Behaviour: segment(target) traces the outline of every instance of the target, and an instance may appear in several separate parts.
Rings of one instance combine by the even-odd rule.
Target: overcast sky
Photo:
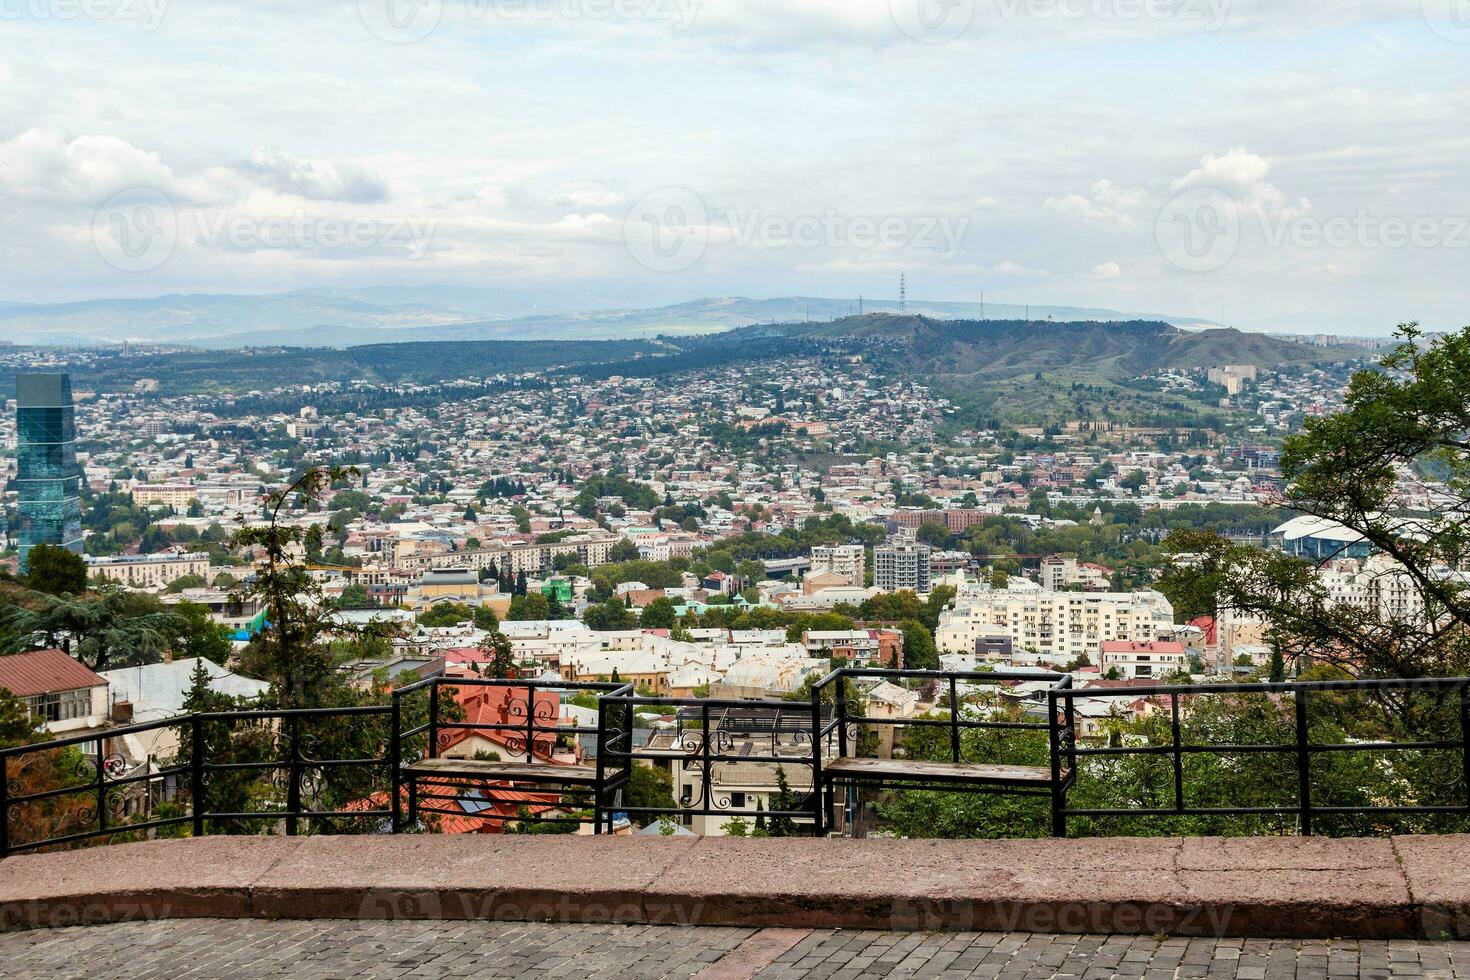
[[[0,0],[0,301],[52,301],[179,292],[258,292],[328,285],[441,283],[538,287],[614,283],[651,303],[715,295],[895,296],[901,271],[914,298],[1099,306],[1221,319],[1248,328],[1382,334],[1404,319],[1447,330],[1470,323],[1470,0],[311,0]]]

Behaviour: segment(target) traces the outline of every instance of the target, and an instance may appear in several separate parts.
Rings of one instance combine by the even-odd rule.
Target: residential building
[[[1130,642],[1122,641],[1106,641],[1101,644],[1099,668],[1105,676],[1115,669],[1121,679],[1158,678],[1177,672],[1187,672],[1189,667],[1188,654],[1183,642],[1174,641]]]
[[[108,681],[61,650],[45,649],[0,657],[0,688],[7,689],[24,703],[31,718],[53,735],[72,734],[102,727],[108,720]]]
[[[134,588],[155,589],[165,587],[183,576],[199,576],[207,581],[210,571],[210,555],[204,552],[188,553],[164,553],[140,555],[128,555],[86,558],[88,574]]]
[[[935,643],[943,653],[973,653],[979,637],[992,635],[996,625],[1008,629],[1014,651],[1035,651],[1044,659],[1062,661],[1098,654],[1101,643],[1120,640],[1150,642],[1173,630],[1173,608],[1162,594],[1152,591],[1125,593],[1038,592],[1007,590],[969,594],[940,616]]]
[[[811,553],[811,566],[808,572],[808,576],[824,573],[837,577],[840,581],[828,580],[828,585],[841,585],[861,587],[864,583],[866,568],[866,553],[863,545],[813,546]]]
[[[874,551],[874,584],[880,591],[889,592],[900,590],[928,591],[930,584],[930,548],[926,545],[910,542],[900,542],[877,547]]]

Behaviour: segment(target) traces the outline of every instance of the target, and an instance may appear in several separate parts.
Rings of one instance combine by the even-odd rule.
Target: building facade
[[[67,374],[30,374],[17,376],[17,422],[19,546],[20,567],[26,570],[30,550],[39,543],[60,546],[80,554],[82,550],[80,490],[82,471],[76,460],[75,443],[76,439],[75,414],[70,379]]]
[[[1008,630],[1014,652],[1034,651],[1046,659],[1061,661],[1099,654],[1104,641],[1152,642],[1173,630],[1173,609],[1167,598],[1155,591],[1126,593],[1026,592],[998,590],[966,597],[941,616],[935,639],[942,653],[973,653],[979,638],[993,636],[996,626]]]
[[[167,553],[102,557],[90,557],[86,558],[88,574],[131,587],[153,589],[164,587],[185,576],[199,576],[207,582],[210,571],[210,555],[204,551],[194,553],[172,554]]]
[[[850,586],[862,586],[865,580],[866,562],[865,548],[861,545],[840,545],[836,546],[816,546],[812,548],[810,569],[808,575],[827,573],[840,577],[843,584]]]
[[[912,590],[918,592],[928,591],[931,577],[930,556],[931,549],[926,545],[906,542],[876,547],[874,553],[874,586],[883,591]]]

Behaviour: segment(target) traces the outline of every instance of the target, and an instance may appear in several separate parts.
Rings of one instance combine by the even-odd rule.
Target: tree
[[[483,676],[502,679],[515,678],[518,673],[516,666],[512,641],[502,633],[496,630],[487,634],[480,644],[478,650],[488,658],[484,661]]]
[[[598,631],[613,631],[633,629],[637,625],[637,621],[624,602],[614,598],[588,608],[584,614],[583,619],[588,628]]]
[[[30,589],[52,595],[79,595],[86,591],[87,573],[85,560],[79,555],[63,547],[44,543],[34,546],[27,554],[27,572],[23,580]]]
[[[1352,378],[1339,413],[1306,420],[1304,433],[1286,439],[1280,467],[1287,482],[1282,503],[1296,511],[1348,529],[1378,553],[1376,573],[1407,597],[1398,610],[1333,598],[1311,560],[1233,542],[1210,530],[1175,531],[1166,542],[1171,566],[1165,578],[1176,594],[1193,596],[1196,609],[1207,603],[1268,622],[1286,663],[1324,662],[1366,677],[1456,676],[1470,672],[1470,590],[1464,575],[1444,574],[1444,569],[1464,568],[1470,560],[1470,451],[1470,404],[1463,395],[1470,386],[1470,328],[1427,344],[1415,323],[1399,328],[1400,344],[1380,361],[1379,370],[1361,370]],[[1439,477],[1453,501],[1426,516],[1397,474],[1427,469]]]
[[[540,593],[536,592],[514,596],[506,618],[510,621],[539,621],[548,619],[550,611],[548,598]]]
[[[493,610],[489,606],[481,605],[473,608],[473,622],[476,628],[490,632],[498,632],[499,622]]]
[[[946,526],[934,521],[924,521],[916,531],[916,537],[918,541],[936,548],[943,549],[948,547],[951,540],[951,536]]]
[[[788,781],[784,767],[778,764],[776,773],[777,789],[772,808],[778,813],[795,811],[796,805],[795,798]],[[769,834],[773,837],[787,837],[798,835],[793,817],[782,815],[772,815],[769,820]]]
[[[186,625],[180,617],[164,610],[154,597],[106,586],[89,598],[75,598],[70,595],[39,595],[31,607],[15,606],[0,622],[4,653],[15,653],[44,648],[62,648],[94,670],[159,662],[166,650],[175,648]]]
[[[1280,683],[1286,681],[1286,671],[1284,661],[1279,643],[1272,642],[1271,647],[1271,655],[1269,671],[1269,680],[1273,683]]]
[[[900,623],[900,629],[903,634],[904,664],[907,669],[924,670],[938,669],[939,665],[937,650],[931,633],[923,623],[917,620],[911,619]]]
[[[676,607],[673,601],[666,597],[659,597],[644,607],[639,617],[638,625],[644,629],[672,629],[677,623]]]
[[[676,806],[673,794],[673,779],[667,768],[661,765],[646,765],[634,763],[631,768],[630,779],[627,794],[627,805],[634,808],[652,808],[674,810]]]
[[[39,720],[31,717],[25,702],[18,698],[7,688],[0,687],[0,750],[24,744],[29,744],[37,739],[40,731]]]
[[[417,623],[424,627],[442,627],[455,625],[473,620],[475,616],[474,610],[466,604],[457,602],[442,602],[434,605],[417,616]]]

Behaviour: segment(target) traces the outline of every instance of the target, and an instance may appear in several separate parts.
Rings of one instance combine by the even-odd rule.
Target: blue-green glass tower
[[[75,455],[75,413],[69,376],[65,374],[23,374],[16,377],[17,392],[19,557],[21,569],[25,571],[30,548],[42,543],[62,546],[81,554],[82,548],[80,493],[81,471]]]

